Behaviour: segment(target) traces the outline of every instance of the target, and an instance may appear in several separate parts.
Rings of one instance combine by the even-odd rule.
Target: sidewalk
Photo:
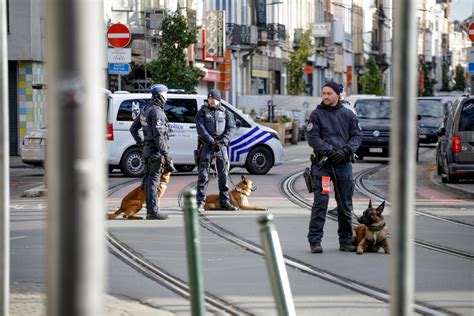
[[[14,316],[22,316],[26,315],[31,316],[43,316],[47,315],[46,310],[46,303],[45,286],[41,284],[27,283],[15,283],[11,285],[10,304],[10,311],[9,315]],[[118,298],[107,295],[105,296],[104,311],[104,315],[129,315],[138,316],[145,315],[168,316],[173,315],[173,313],[153,308],[136,301]]]

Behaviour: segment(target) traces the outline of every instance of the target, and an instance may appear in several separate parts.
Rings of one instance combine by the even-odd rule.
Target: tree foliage
[[[306,30],[303,34],[300,44],[300,47],[296,50],[290,53],[290,60],[288,64],[289,77],[288,90],[289,95],[300,95],[305,89],[304,72],[304,68],[306,64],[307,59],[313,54],[314,46],[311,37],[310,30]]]
[[[422,82],[423,86],[418,88],[418,95],[421,96],[433,96],[434,94],[434,90],[433,83],[434,85],[434,80],[430,78],[429,74],[430,72],[428,68],[425,63],[421,63],[421,69],[423,78]]]
[[[461,65],[457,65],[455,68],[455,79],[454,77],[455,84],[453,88],[453,90],[464,91],[464,90],[466,87],[466,81],[463,68]]]
[[[377,64],[376,63],[374,58],[370,57],[367,61],[364,67],[364,72],[360,79],[359,79],[361,83],[362,87],[362,94],[374,94],[380,96],[384,95],[386,93],[382,87],[382,73]]]
[[[451,91],[450,87],[449,86],[449,79],[448,74],[449,66],[447,61],[443,61],[442,66],[442,84],[441,91]]]
[[[178,12],[168,12],[163,20],[161,28],[162,36],[162,41],[160,47],[158,58],[152,61],[146,65],[146,69],[151,73],[152,79],[155,83],[165,84],[168,88],[183,89],[188,93],[194,93],[198,84],[200,79],[204,76],[204,72],[188,63],[186,59],[185,50],[191,45],[197,42],[198,29],[189,27],[185,18]]]

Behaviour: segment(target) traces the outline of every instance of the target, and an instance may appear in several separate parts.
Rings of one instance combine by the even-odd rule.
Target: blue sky
[[[473,9],[473,0],[452,0],[451,5],[451,20],[463,20],[471,15],[472,15]]]

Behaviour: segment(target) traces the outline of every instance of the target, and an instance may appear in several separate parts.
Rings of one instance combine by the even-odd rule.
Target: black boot
[[[221,209],[223,210],[238,211],[239,209],[231,204],[232,203],[227,202],[222,204],[221,205]]]

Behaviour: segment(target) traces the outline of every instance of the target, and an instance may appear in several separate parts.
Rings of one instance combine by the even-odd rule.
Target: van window
[[[444,115],[443,103],[439,100],[418,100],[417,103],[417,113],[423,117],[442,118]]]
[[[118,112],[117,117],[117,121],[132,121],[138,116],[145,105],[147,105],[150,101],[150,99],[134,99],[130,100],[126,100],[121,103]]]
[[[474,131],[474,102],[468,102],[463,105],[463,106],[460,117],[459,124],[459,131]]]
[[[164,109],[169,122],[176,123],[195,123],[195,117],[197,113],[197,101],[194,99],[168,99],[165,105]]]
[[[365,100],[361,99],[357,101],[355,106],[357,117],[363,119],[390,119],[391,111],[391,101],[387,99],[383,100],[373,99],[369,99]]]

